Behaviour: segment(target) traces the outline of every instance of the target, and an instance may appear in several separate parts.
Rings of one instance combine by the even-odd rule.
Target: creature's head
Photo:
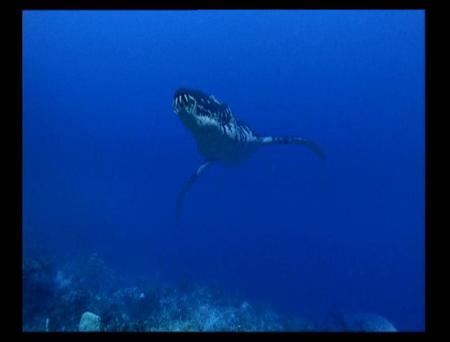
[[[206,126],[214,125],[214,126],[227,124],[232,119],[232,115],[228,105],[220,102],[212,95],[205,94],[202,91],[185,88],[180,88],[175,92],[173,102],[173,111],[181,118],[183,122],[193,124],[191,125]]]

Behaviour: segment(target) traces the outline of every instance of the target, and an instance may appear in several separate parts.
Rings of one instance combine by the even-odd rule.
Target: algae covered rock
[[[79,331],[82,332],[93,332],[100,331],[101,323],[101,317],[91,312],[86,312],[82,314],[81,319],[79,325]]]
[[[392,323],[385,318],[379,315],[370,313],[358,313],[351,315],[346,315],[345,319],[348,330],[358,332],[396,332],[397,330]]]

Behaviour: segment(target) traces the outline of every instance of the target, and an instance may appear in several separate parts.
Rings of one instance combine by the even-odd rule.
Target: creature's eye
[[[209,98],[217,104],[221,104],[220,103],[214,96],[215,95],[210,95]]]

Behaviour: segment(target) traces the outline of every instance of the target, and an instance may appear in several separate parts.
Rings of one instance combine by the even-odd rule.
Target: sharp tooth
[[[186,101],[187,103],[188,101],[188,96],[186,95],[184,95],[184,97]]]

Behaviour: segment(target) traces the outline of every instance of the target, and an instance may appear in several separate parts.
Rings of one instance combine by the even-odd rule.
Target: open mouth
[[[191,96],[187,94],[183,93],[185,94],[176,94],[174,98],[173,105],[173,109],[177,114],[184,110],[190,113],[194,112],[196,107],[196,103],[195,99]]]

